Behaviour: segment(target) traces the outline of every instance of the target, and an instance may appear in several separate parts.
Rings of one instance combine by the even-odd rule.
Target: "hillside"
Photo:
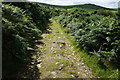
[[[33,2],[3,2],[1,7],[2,17],[1,16],[2,22],[2,60],[2,80],[6,80],[11,78],[20,79],[42,80],[47,79],[53,80],[52,78],[60,79],[64,78],[72,80],[84,78],[97,78],[101,79],[108,78],[115,78],[115,80],[119,77],[120,66],[118,63],[120,60],[120,22],[117,20],[120,19],[119,11],[111,10],[107,10],[103,7],[90,4],[67,6],[61,6],[63,7],[53,5]]]
[[[82,8],[86,9],[84,8],[91,9],[96,9],[94,10],[103,9],[110,10],[114,10],[114,9],[103,7],[98,5],[92,4],[87,4],[75,5],[66,6],[54,5],[43,3],[39,3],[42,5],[54,7],[67,9],[74,8]]]

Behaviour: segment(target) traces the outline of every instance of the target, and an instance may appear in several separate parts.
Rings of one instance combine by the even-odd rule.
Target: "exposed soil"
[[[39,44],[35,45],[38,47],[38,54],[37,56],[33,56],[33,58],[37,59],[37,64],[36,64],[39,70],[40,76],[40,78],[94,78],[94,77],[91,70],[87,66],[82,60],[80,57],[80,55],[75,51],[73,46],[70,45],[70,41],[68,40],[64,34],[64,33],[59,24],[55,21],[51,19],[51,24],[49,25],[49,29],[44,33],[42,35],[43,39],[39,41],[43,42],[41,43],[43,44]]]

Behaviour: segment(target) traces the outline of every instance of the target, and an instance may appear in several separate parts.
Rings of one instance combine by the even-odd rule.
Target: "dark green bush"
[[[95,13],[99,15],[110,16],[114,16],[115,14],[110,10],[106,10],[100,9],[102,10],[99,10]]]
[[[107,10],[101,10],[97,11],[97,15],[95,12],[94,16],[92,12],[92,15],[85,11],[84,11],[73,10],[65,13],[64,13],[56,18],[58,21],[62,26],[66,25],[67,29],[66,33],[67,32],[70,33],[76,40],[78,47],[87,51],[91,54],[92,52],[92,55],[96,55],[98,58],[100,62],[102,58],[103,60],[104,58],[103,63],[105,63],[107,67],[107,65],[112,62],[116,62],[116,67],[117,65],[118,67],[117,62],[119,58],[120,49],[118,45],[120,45],[119,41],[120,39],[120,26],[117,22],[116,18],[114,17],[112,12]]]
[[[2,57],[3,69],[3,77],[6,77],[17,73],[21,66],[30,61],[31,61],[32,52],[33,54],[35,51],[35,42],[40,39],[41,39],[41,35],[43,31],[47,29],[47,25],[49,22],[50,15],[48,10],[44,7],[43,7],[36,3],[3,3],[2,6],[2,40],[3,41],[2,44],[3,45],[2,48],[3,53]]]

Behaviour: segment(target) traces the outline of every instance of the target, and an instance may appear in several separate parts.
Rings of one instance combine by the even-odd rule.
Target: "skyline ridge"
[[[86,4],[93,4],[101,6],[108,8],[118,8],[118,4],[119,0],[99,0],[101,1],[95,0],[29,0],[27,1],[38,2],[45,3],[55,5],[65,6],[69,5],[73,5]]]

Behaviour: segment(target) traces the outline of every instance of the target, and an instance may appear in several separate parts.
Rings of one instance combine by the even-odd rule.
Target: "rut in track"
[[[35,45],[40,48],[37,49],[40,50],[39,55],[37,58],[37,60],[39,63],[37,64],[39,71],[41,74],[40,73],[40,78],[94,78],[94,77],[91,70],[84,63],[81,59],[79,55],[74,49],[74,47],[70,45],[70,41],[68,40],[64,34],[64,33],[59,24],[54,20],[50,19],[51,23],[49,26],[48,32],[47,30],[44,34],[42,34],[43,39],[40,41],[44,44],[39,45]]]

